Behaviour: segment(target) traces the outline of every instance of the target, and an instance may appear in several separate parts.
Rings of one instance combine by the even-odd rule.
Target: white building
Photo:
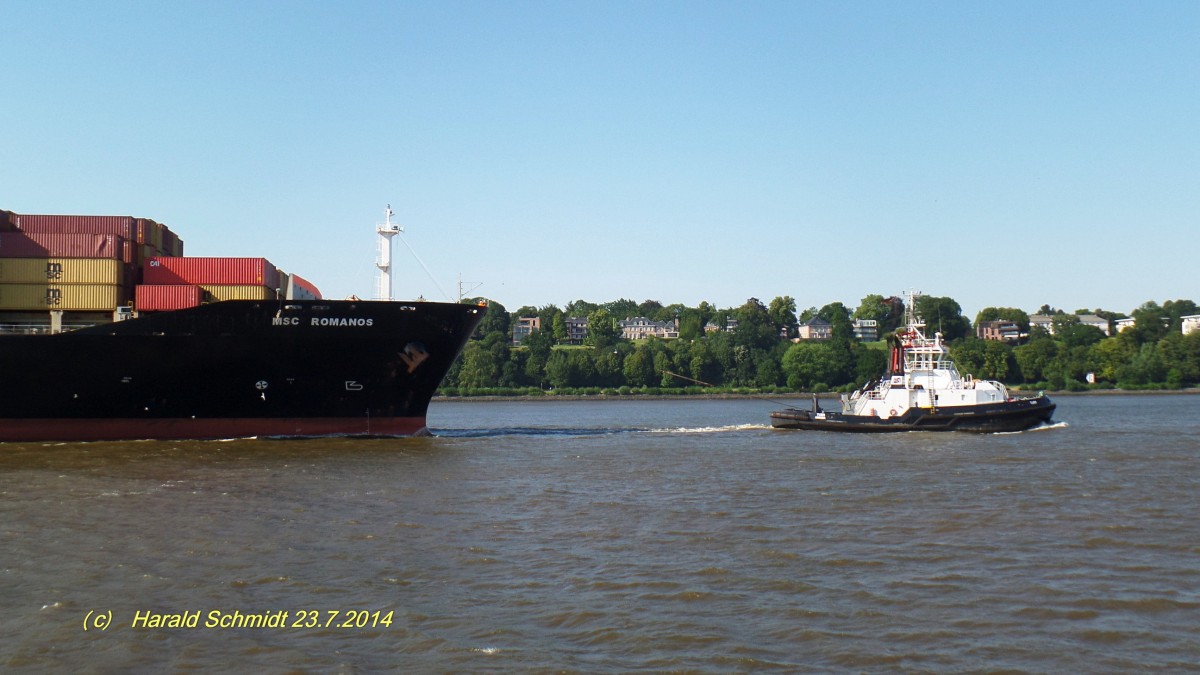
[[[1108,320],[1093,314],[1080,314],[1075,316],[1081,324],[1093,326],[1100,330],[1107,336],[1111,335],[1110,324]],[[1057,317],[1063,315],[1042,315],[1033,315],[1029,317],[1031,329],[1035,327],[1040,327],[1054,335],[1053,322]]]

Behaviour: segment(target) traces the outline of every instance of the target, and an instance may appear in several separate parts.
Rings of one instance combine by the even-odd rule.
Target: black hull
[[[1025,430],[1050,421],[1056,406],[1048,397],[1040,396],[1035,398],[1021,399],[996,403],[928,409],[922,408],[909,409],[905,414],[885,419],[872,416],[847,415],[835,412],[815,413],[807,410],[789,409],[770,413],[772,426],[781,429],[817,430],[842,432],[877,433],[915,431],[960,431],[982,433],[1013,432]]]
[[[408,435],[425,433],[426,410],[432,395],[482,317],[484,308],[459,303],[320,301],[226,301],[53,335],[0,335],[0,441],[87,440],[215,438],[251,436]]]

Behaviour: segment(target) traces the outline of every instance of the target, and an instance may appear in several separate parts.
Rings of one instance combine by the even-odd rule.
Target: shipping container
[[[12,232],[17,231],[16,222],[18,215],[12,212],[0,210],[0,232]]]
[[[296,274],[291,274],[285,297],[288,299],[305,300],[317,300],[322,299],[322,295],[315,285]]]
[[[164,256],[171,256],[178,257],[183,256],[183,243],[176,233],[173,232],[164,226],[163,233],[163,241],[161,249]]]
[[[137,312],[178,310],[200,305],[204,301],[206,293],[201,287],[193,285],[138,285],[135,292],[134,307]]]
[[[124,260],[126,254],[125,239],[114,235],[73,233],[65,234],[22,233],[0,233],[0,257],[44,258],[53,257],[78,258],[108,258]]]
[[[154,257],[145,261],[142,282],[149,285],[162,285],[179,284],[254,285],[274,289],[278,288],[278,276],[275,266],[264,258]]]
[[[203,284],[202,288],[209,293],[214,301],[233,300],[275,300],[277,296],[276,292],[272,289],[257,285],[223,285]]]
[[[135,222],[137,233],[137,237],[136,241],[140,244],[149,245],[161,250],[163,243],[163,232],[164,226],[150,219],[138,218]]]
[[[129,216],[94,216],[21,214],[17,225],[22,232],[34,234],[80,234],[115,235],[131,240],[136,240],[137,232],[134,218]]]
[[[126,281],[127,267],[123,262],[113,259],[83,258],[0,258],[0,283],[34,284],[38,283],[91,284],[124,285]]]
[[[94,284],[0,284],[0,311],[53,310],[82,311],[114,311],[119,306],[126,304],[127,294],[122,286]]]

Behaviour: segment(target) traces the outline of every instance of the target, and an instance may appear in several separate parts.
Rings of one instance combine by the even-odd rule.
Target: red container
[[[100,234],[115,235],[132,240],[136,240],[137,234],[135,219],[129,216],[94,216],[21,214],[19,218],[18,227],[22,232],[48,234],[54,233],[65,234]]]
[[[310,299],[321,300],[322,296],[319,290],[311,283],[297,275],[293,274],[290,278],[290,283],[292,287],[289,291],[288,299]]]
[[[0,257],[25,257],[106,258],[125,259],[125,240],[121,237],[113,235],[91,234],[52,234],[0,233]]]
[[[149,311],[167,311],[183,309],[198,306],[204,297],[204,291],[199,286],[191,285],[137,285],[135,291],[134,307],[138,312]]]
[[[242,285],[255,285],[273,289],[278,288],[279,278],[276,267],[264,258],[152,257],[145,261],[143,269],[143,283],[150,285],[183,284]]]

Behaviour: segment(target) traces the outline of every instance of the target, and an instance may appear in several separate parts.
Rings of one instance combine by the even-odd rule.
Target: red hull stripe
[[[207,419],[0,419],[0,441],[84,441],[152,439],[165,440],[232,438],[259,436],[307,437],[340,435],[407,436],[427,434],[426,417],[361,418],[229,418]]]

